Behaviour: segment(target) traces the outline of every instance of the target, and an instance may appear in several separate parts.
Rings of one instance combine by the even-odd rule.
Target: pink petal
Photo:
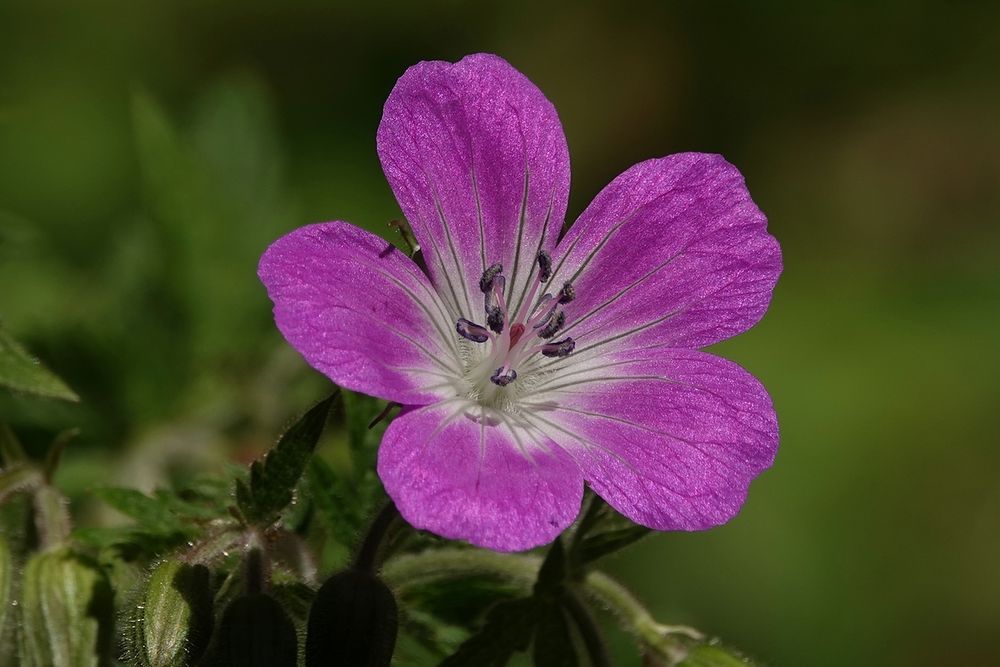
[[[620,175],[595,198],[559,245],[553,286],[568,280],[575,284],[577,299],[565,307],[568,325],[564,333],[577,340],[579,354],[613,343],[617,347],[650,344],[692,349],[705,346],[745,331],[759,321],[766,310],[781,269],[780,247],[766,229],[766,218],[753,203],[738,170],[718,155],[687,153],[639,163]]]
[[[450,539],[458,539],[498,551],[522,551],[552,541],[578,515],[583,491],[581,472],[569,457],[550,442],[532,437],[508,421],[509,417],[488,416],[483,423],[481,408],[465,401],[456,400],[421,408],[396,418],[387,430],[379,450],[378,473],[404,518],[412,525]]]
[[[258,274],[273,301],[276,324],[289,343],[299,351],[311,365],[342,387],[406,404],[427,404],[448,394],[449,379],[460,375],[460,362],[451,323],[432,286],[416,264],[385,240],[344,222],[331,222],[299,228],[274,242],[261,258]]]
[[[551,250],[563,221],[569,190],[569,159],[565,138],[555,109],[534,84],[505,61],[491,54],[471,55],[454,64],[440,61],[422,62],[406,70],[387,99],[377,137],[378,152],[389,183],[422,248],[435,286],[459,316],[472,317],[481,314],[484,299],[475,286],[487,265],[501,262],[514,307],[522,300],[538,249]]]
[[[531,415],[527,418],[576,458],[589,485],[618,511],[638,523],[660,530],[704,530],[733,518],[744,502],[750,482],[773,463],[778,443],[778,428],[771,401],[764,387],[748,373],[732,362],[698,351],[660,349],[654,354],[635,351],[593,366],[585,372],[556,374],[522,408]]]

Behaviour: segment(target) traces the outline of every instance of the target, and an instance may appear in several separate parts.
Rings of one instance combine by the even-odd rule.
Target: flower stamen
[[[569,337],[556,341],[532,345],[524,334],[529,330],[545,342],[554,337],[565,325],[566,315],[558,306],[571,302],[575,297],[575,291],[571,283],[565,282],[556,294],[547,292],[537,298],[540,287],[552,278],[552,259],[546,251],[539,251],[536,257],[537,273],[526,296],[519,305],[516,313],[509,312],[505,296],[506,281],[501,263],[491,264],[483,273],[478,285],[484,295],[485,327],[462,317],[456,322],[456,329],[461,336],[475,343],[492,342],[490,350],[466,367],[472,395],[489,402],[502,400],[503,393],[496,390],[487,391],[486,377],[494,385],[503,389],[518,379],[516,368],[537,352],[549,358],[561,358],[569,355],[575,350],[575,341]]]

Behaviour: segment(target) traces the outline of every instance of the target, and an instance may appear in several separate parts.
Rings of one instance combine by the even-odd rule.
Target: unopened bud
[[[113,616],[112,590],[104,574],[93,561],[64,548],[39,553],[29,559],[24,568],[21,593],[21,613],[20,654],[22,667],[61,667],[94,666],[108,664]]]
[[[250,593],[234,600],[226,609],[220,622],[216,657],[210,664],[231,665],[245,667],[296,667],[298,655],[298,641],[293,623],[277,601],[265,593]]]
[[[133,654],[144,667],[183,667],[195,663],[207,646],[213,627],[213,602],[208,569],[201,565],[191,565],[175,559],[162,561],[152,572],[141,605],[136,611]]]
[[[360,667],[385,667],[390,664],[395,644],[398,625],[397,605],[391,591],[373,574],[358,570],[348,570],[333,576],[319,589],[309,614],[306,644],[306,667],[317,667],[329,665],[350,665]]]

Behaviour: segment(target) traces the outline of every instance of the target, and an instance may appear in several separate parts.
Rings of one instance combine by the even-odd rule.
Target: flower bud
[[[298,655],[298,641],[293,623],[277,601],[265,593],[250,593],[234,600],[226,609],[220,622],[216,654],[210,664],[227,665],[238,665],[242,667],[296,667]]]
[[[207,646],[213,627],[213,602],[208,569],[201,565],[193,565],[172,559],[163,561],[153,570],[141,603],[137,610],[133,630],[133,654],[144,667],[183,667],[195,663]]]
[[[19,645],[22,667],[88,667],[106,664],[109,658],[113,620],[113,605],[111,588],[105,575],[94,562],[64,547],[37,554],[28,560],[24,569],[21,592],[21,623]]]
[[[330,665],[350,665],[358,667],[385,667],[389,665],[395,645],[398,623],[396,602],[390,590],[371,573],[358,570],[348,570],[331,577],[318,591],[309,614],[306,644],[306,667],[316,667]]]

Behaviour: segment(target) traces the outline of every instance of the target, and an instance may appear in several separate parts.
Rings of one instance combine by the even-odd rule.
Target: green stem
[[[589,657],[591,667],[611,667],[612,663],[605,644],[602,638],[600,628],[595,618],[588,608],[573,591],[567,591],[562,599],[566,609],[569,613],[578,628]]]
[[[626,588],[613,579],[599,572],[590,572],[584,580],[584,590],[593,601],[608,610],[618,618],[624,629],[639,638],[645,645],[659,653],[673,663],[679,662],[685,658],[688,651],[685,645],[676,635],[683,635],[701,640],[702,634],[693,629],[682,626],[670,626],[658,623],[637,598]]]
[[[35,522],[41,548],[46,549],[63,544],[68,538],[72,528],[65,498],[60,492],[50,485],[44,484],[36,488],[33,499],[35,512]]]
[[[485,576],[511,582],[530,594],[543,559],[536,556],[507,554],[469,549],[446,548],[393,558],[385,564],[381,575],[387,584],[402,595],[409,589],[435,580],[478,576]],[[681,626],[669,626],[658,623],[635,596],[615,580],[600,572],[592,571],[585,575],[578,588],[588,598],[611,613],[619,621],[623,628],[637,637],[646,647],[672,662],[682,660],[688,651],[678,635],[701,638],[697,631]]]

